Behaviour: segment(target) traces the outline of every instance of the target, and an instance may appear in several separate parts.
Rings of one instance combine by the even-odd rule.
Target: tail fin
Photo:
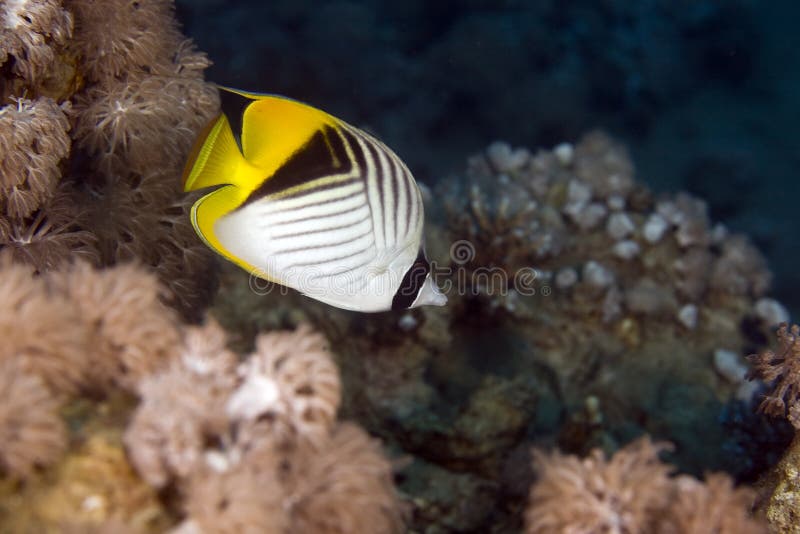
[[[190,154],[183,172],[183,189],[187,192],[214,186],[234,183],[241,165],[246,162],[235,139],[227,118],[224,114],[220,114],[216,119],[212,120],[200,134]]]

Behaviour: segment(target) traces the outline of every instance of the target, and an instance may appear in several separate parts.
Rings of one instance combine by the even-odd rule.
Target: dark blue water
[[[206,75],[217,83],[286,95],[309,102],[377,133],[406,160],[420,181],[433,183],[446,174],[461,171],[465,157],[499,138],[524,147],[551,146],[599,126],[628,143],[636,162],[639,179],[658,191],[688,190],[708,200],[713,218],[750,235],[767,257],[776,276],[773,294],[797,313],[800,309],[800,249],[794,245],[800,221],[796,207],[800,187],[796,178],[800,154],[800,48],[794,21],[800,18],[800,4],[793,2],[758,2],[754,0],[538,1],[391,2],[177,1],[184,29],[215,62]]]

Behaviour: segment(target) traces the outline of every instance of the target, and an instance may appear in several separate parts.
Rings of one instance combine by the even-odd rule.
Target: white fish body
[[[242,139],[245,163],[237,162],[230,145],[233,137],[227,122],[211,130],[186,180],[185,188],[190,191],[211,183],[225,186],[198,200],[193,209],[193,222],[199,234],[213,249],[256,275],[281,284],[336,307],[365,312],[407,308],[426,304],[443,305],[446,301],[433,282],[423,248],[424,209],[421,194],[409,170],[389,148],[370,135],[314,108],[278,97],[260,96],[244,113]],[[304,135],[294,135],[302,142],[286,145],[284,157],[253,148],[255,135],[247,135],[261,115],[251,112],[248,125],[248,110],[259,103],[296,118]],[[213,171],[219,172],[230,166],[235,177],[227,186],[224,179],[207,176]]]

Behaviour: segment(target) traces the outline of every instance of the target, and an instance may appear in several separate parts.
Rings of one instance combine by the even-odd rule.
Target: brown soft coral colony
[[[234,387],[235,356],[225,348],[225,337],[220,327],[213,321],[201,328],[191,328],[186,332],[184,346],[179,355],[167,368],[142,380],[139,387],[142,401],[135,413],[125,437],[131,459],[143,478],[154,487],[161,488],[174,479],[188,477],[200,462],[206,442],[224,434],[228,428],[224,410],[224,400]]]
[[[158,299],[165,291],[152,274],[133,264],[119,265],[112,269],[98,270],[83,262],[78,262],[61,271],[53,272],[47,277],[51,291],[67,298],[84,324],[91,343],[91,364],[87,370],[92,388],[106,390],[116,386],[135,392],[140,380],[165,365],[178,346],[180,339],[177,315]]]
[[[779,347],[775,350],[766,350],[748,357],[753,368],[748,374],[749,379],[757,378],[774,384],[774,390],[763,399],[759,407],[760,410],[774,417],[786,416],[795,428],[800,430],[800,326],[795,324],[790,327],[785,323],[778,328],[777,336]]]
[[[289,529],[289,520],[283,506],[282,489],[275,479],[264,478],[263,473],[243,463],[221,472],[215,472],[207,467],[200,469],[191,485],[187,489],[185,510],[189,519],[173,530],[171,534],[280,534],[299,531]]]
[[[40,271],[52,269],[75,252],[103,266],[134,259],[154,268],[169,291],[164,298],[188,317],[198,321],[215,287],[212,256],[194,234],[188,220],[189,199],[181,193],[180,176],[183,163],[197,132],[219,111],[217,90],[201,76],[210,62],[178,31],[173,2],[166,0],[65,0],[21,0],[0,4],[0,65],[4,65],[0,122],[0,247],[14,248],[15,257],[33,265]]]
[[[689,476],[680,476],[674,481],[673,499],[661,522],[661,532],[666,534],[701,533],[739,534],[766,534],[767,528],[763,521],[751,516],[750,511],[756,499],[755,493],[752,489],[744,487],[735,488],[730,477],[722,473],[707,474],[703,483]]]
[[[255,353],[238,367],[241,383],[228,402],[227,410],[232,419],[250,423],[266,415],[275,418],[279,428],[284,428],[306,441],[316,445],[328,437],[339,406],[341,389],[338,371],[328,354],[326,338],[312,331],[308,325],[301,325],[296,332],[263,334],[257,338]]]
[[[156,490],[172,489],[173,508],[180,508],[185,515],[176,532],[396,532],[403,526],[392,479],[392,467],[376,442],[357,426],[335,420],[340,400],[340,378],[325,338],[305,324],[294,331],[261,334],[256,341],[256,351],[241,362],[228,347],[224,330],[210,318],[203,326],[188,327],[178,322],[176,314],[158,300],[161,290],[154,276],[134,264],[98,269],[81,262],[38,276],[31,267],[15,263],[6,254],[0,263],[0,332],[5,340],[0,356],[0,469],[36,487],[39,468],[62,460],[41,483],[54,486],[35,498],[36,490],[27,491],[34,524],[63,524],[64,520],[93,523],[124,517],[134,521],[131,510],[144,496],[154,521],[162,526],[167,514],[153,500]],[[92,391],[93,398],[110,399],[122,388],[140,399],[127,430],[81,428],[80,417],[67,428],[61,414],[75,411],[72,401],[80,391]],[[66,469],[84,454],[97,455],[97,450],[81,448],[81,443],[100,443],[121,470],[107,479],[90,471],[104,468],[95,461],[77,476]],[[75,508],[75,491],[84,491],[84,479],[101,483],[112,500],[88,494],[77,501],[101,507],[102,514]],[[138,488],[129,497],[117,490],[124,485]],[[124,475],[128,461],[141,478]],[[128,395],[123,414],[125,421],[132,401]],[[53,509],[48,498],[62,503]]]
[[[531,487],[529,504],[525,517],[527,533],[571,532],[632,534],[639,533],[677,534],[682,533],[765,534],[767,530],[764,522],[750,515],[756,495],[750,488],[735,488],[729,476],[719,473],[707,475],[705,484],[687,475],[671,477],[672,467],[659,459],[659,453],[667,446],[652,443],[649,438],[640,438],[618,451],[608,460],[600,450],[595,450],[585,459],[556,452],[548,455],[534,450],[534,463],[540,479]]]
[[[289,498],[287,503],[292,520],[293,532],[302,533],[398,532],[403,527],[394,493],[390,469],[377,441],[372,439],[356,425],[344,423],[337,426],[319,453],[301,450],[290,464],[290,471],[287,484]]]
[[[72,34],[72,14],[62,9],[60,0],[19,0],[6,2],[0,14],[0,64],[13,57],[12,72],[19,77],[16,81],[24,80],[31,84],[41,83],[52,75],[54,65],[58,64],[58,55]]]
[[[557,452],[547,455],[539,451],[534,452],[535,464],[539,474],[539,481],[531,488],[530,503],[526,516],[527,533],[563,532],[573,528],[577,532],[652,532],[654,528],[656,511],[666,507],[670,467],[660,462],[658,455],[663,446],[654,444],[648,439],[642,439],[617,452],[609,461],[600,450],[593,451],[589,457],[582,459]]]
[[[0,109],[0,152],[4,154],[0,162],[0,209],[11,220],[20,220],[29,216],[53,195],[60,176],[59,164],[69,153],[71,143],[68,135],[69,123],[64,110],[52,98],[42,97],[36,100],[21,98],[16,99],[16,105],[8,105]]]
[[[88,333],[74,304],[63,296],[49,292],[41,279],[36,279],[30,267],[13,263],[6,254],[0,257],[0,340],[0,361],[17,360],[23,369],[41,377],[52,392],[59,395],[75,393],[84,382],[87,365]]]
[[[0,464],[5,472],[22,477],[29,476],[35,467],[51,463],[63,453],[67,445],[65,425],[58,414],[58,402],[50,392],[42,379],[37,375],[25,370],[19,360],[2,360],[0,364]]]
[[[173,2],[169,0],[134,1],[128,0],[67,0],[68,7],[76,15],[75,46],[85,54],[82,60],[87,77],[95,81],[125,74],[136,68],[146,68],[160,62],[174,51],[175,45],[182,37],[172,20]],[[105,31],[97,31],[100,26],[105,27]]]
[[[124,265],[99,271],[84,263],[77,263],[67,270],[52,272],[45,276],[36,276],[32,268],[12,261],[7,253],[0,258],[0,361],[4,410],[0,420],[0,456],[16,458],[19,451],[28,448],[39,464],[56,458],[38,453],[35,444],[17,445],[22,441],[47,437],[38,428],[50,428],[54,437],[59,431],[61,423],[55,412],[58,403],[81,391],[108,394],[121,387],[135,392],[142,377],[166,366],[173,357],[181,338],[175,313],[158,300],[162,291],[153,275],[136,266]],[[27,474],[31,467],[18,467],[19,461],[5,460],[8,472]],[[46,450],[53,450],[56,437],[41,440]],[[24,405],[32,406],[34,411],[20,410]]]
[[[189,335],[182,355],[166,370],[142,382],[142,401],[124,438],[133,463],[145,480],[160,488],[176,482],[183,496],[186,518],[176,532],[308,532],[329,533],[398,531],[402,525],[389,462],[384,458],[377,443],[355,425],[335,422],[340,396],[338,374],[323,337],[304,325],[293,332],[276,332],[259,335],[256,351],[237,367],[217,325],[211,323]]]

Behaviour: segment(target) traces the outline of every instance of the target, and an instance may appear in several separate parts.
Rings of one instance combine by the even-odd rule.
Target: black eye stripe
[[[405,274],[405,275],[393,298],[391,309],[396,310],[408,309],[416,299],[430,271],[430,265],[421,247],[415,261]]]

